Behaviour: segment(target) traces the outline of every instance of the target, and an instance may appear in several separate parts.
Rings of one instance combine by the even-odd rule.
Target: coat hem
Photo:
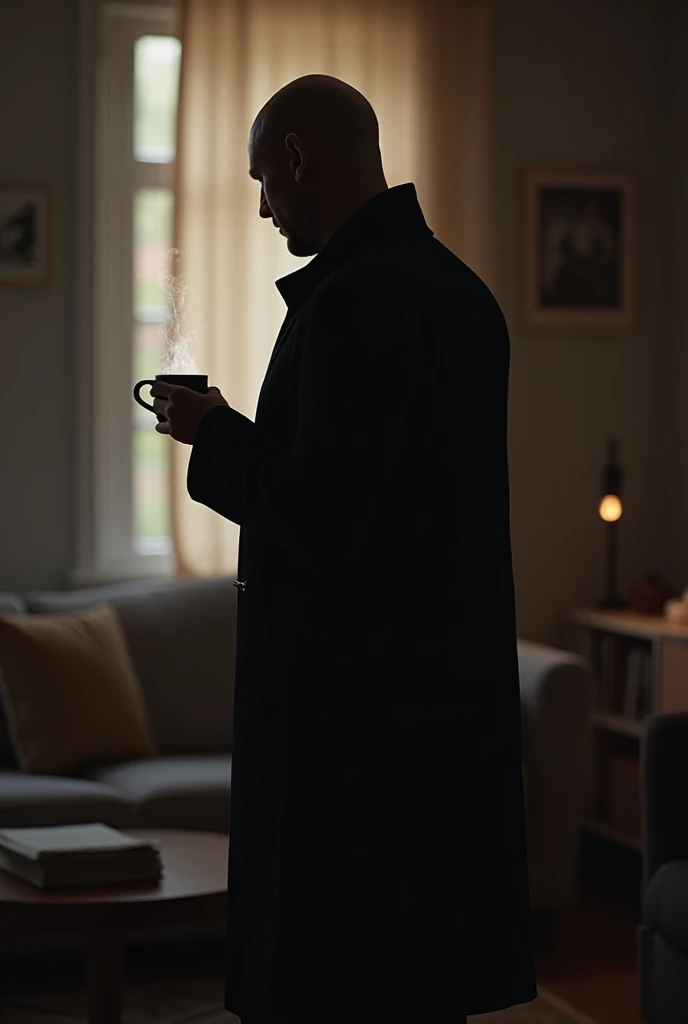
[[[495,999],[494,995],[488,999],[469,1002],[464,1012],[469,1016],[497,1012],[532,1002],[538,999],[539,993],[536,985],[524,992]]]
[[[539,993],[537,984],[523,993],[507,996],[496,1000],[492,998],[469,1003],[466,1008],[461,1007],[455,1011],[467,1016],[479,1015],[489,1013],[494,1013],[533,1002],[539,998]],[[227,999],[224,1004],[226,1010],[240,1018],[242,1024],[255,1024],[242,1010],[241,1006]],[[279,1015],[271,1019],[276,1024],[289,1024],[289,1016]],[[295,1015],[295,1019],[303,1020],[302,1014],[298,1011]]]

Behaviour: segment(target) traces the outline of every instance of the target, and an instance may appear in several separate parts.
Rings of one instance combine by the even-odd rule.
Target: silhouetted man
[[[227,1005],[246,1024],[461,1023],[466,1015],[496,1010],[537,997],[531,945],[521,755],[520,704],[509,520],[507,453],[508,332],[497,302],[479,278],[436,239],[426,224],[412,183],[388,189],[383,172],[375,113],[363,96],[337,79],[309,75],[281,89],[257,115],[249,137],[250,174],[260,183],[260,216],[273,220],[293,254],[316,258],[276,283],[288,308],[259,397],[254,423],[228,405],[216,389],[207,396],[157,383],[159,430],[193,446],[188,473],[189,496],[241,526],[229,866]]]

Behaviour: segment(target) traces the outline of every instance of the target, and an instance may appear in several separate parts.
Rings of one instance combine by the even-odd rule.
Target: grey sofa
[[[29,775],[18,769],[2,712],[0,716],[0,828],[98,821],[123,829],[138,827],[228,831],[231,783],[233,686],[237,592],[229,578],[207,580],[149,581],[51,593],[0,594],[0,612],[39,613],[74,611],[107,599],[116,608],[141,682],[151,721],[161,752],[158,758],[98,766],[64,777]],[[531,643],[519,642],[523,733],[523,761],[527,809],[532,909],[550,912],[575,902],[579,833],[583,796],[583,763],[592,689],[587,663],[572,654]]]
[[[649,1024],[684,1024],[688,1019],[688,816],[685,811],[685,792],[688,785],[688,712],[663,712],[649,716],[641,741],[641,779],[643,807],[642,919],[637,931],[640,1005],[642,1018]]]

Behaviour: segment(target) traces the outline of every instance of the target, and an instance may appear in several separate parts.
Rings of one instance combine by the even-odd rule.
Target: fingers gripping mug
[[[140,391],[145,386],[153,386],[156,381],[162,381],[174,385],[186,387],[202,394],[207,394],[208,390],[208,376],[197,374],[157,374],[155,380],[144,380],[140,381],[135,385],[133,393],[135,399],[139,405],[148,410],[155,412],[154,406],[150,404],[140,397]],[[158,419],[161,423],[163,418],[158,415]]]

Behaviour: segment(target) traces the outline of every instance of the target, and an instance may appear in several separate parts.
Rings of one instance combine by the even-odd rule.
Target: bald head
[[[287,239],[290,250],[297,255],[310,255],[318,251],[339,226],[369,199],[386,188],[379,145],[379,128],[374,109],[363,95],[345,82],[326,75],[308,75],[291,82],[273,95],[256,116],[249,135],[250,174],[262,182],[260,214],[265,218],[271,217]]]
[[[255,141],[280,146],[289,133],[296,134],[304,142],[321,153],[347,164],[368,160],[374,162],[380,160],[378,121],[372,106],[360,92],[341,80],[326,75],[308,75],[293,81],[277,92],[259,112],[251,129]]]

